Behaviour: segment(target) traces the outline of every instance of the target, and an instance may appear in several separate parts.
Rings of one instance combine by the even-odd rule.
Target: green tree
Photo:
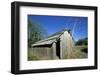
[[[46,31],[42,26],[42,25],[34,21],[32,21],[28,19],[28,47],[31,47],[31,45],[40,40],[45,38],[47,35]]]
[[[76,43],[76,45],[88,45],[88,38],[86,37],[87,38],[79,39]]]

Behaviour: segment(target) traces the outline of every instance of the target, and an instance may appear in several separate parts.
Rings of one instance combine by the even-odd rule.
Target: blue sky
[[[87,17],[83,17],[71,16],[58,16],[44,15],[28,15],[28,19],[31,19],[29,20],[34,21],[40,24],[41,24],[41,25],[46,31],[49,37],[49,35],[51,35],[56,32],[60,31],[65,28],[69,29],[73,31],[73,37],[75,41],[76,41],[82,38],[88,37],[88,18]]]

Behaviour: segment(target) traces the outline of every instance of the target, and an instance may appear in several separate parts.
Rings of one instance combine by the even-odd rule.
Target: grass
[[[69,55],[64,58],[69,59],[78,59],[87,58],[88,56],[87,55],[87,51],[86,53],[87,49],[87,46],[75,46],[73,49],[73,50]],[[82,50],[85,49],[85,51]]]

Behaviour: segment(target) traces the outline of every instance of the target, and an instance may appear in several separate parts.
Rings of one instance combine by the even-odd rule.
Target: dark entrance
[[[60,40],[61,39],[57,40],[56,47],[56,57],[57,55],[60,60]]]

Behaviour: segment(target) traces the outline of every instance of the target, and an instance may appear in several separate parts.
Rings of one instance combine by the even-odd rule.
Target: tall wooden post
[[[56,59],[56,45],[55,41],[52,45],[53,51],[53,59]]]

